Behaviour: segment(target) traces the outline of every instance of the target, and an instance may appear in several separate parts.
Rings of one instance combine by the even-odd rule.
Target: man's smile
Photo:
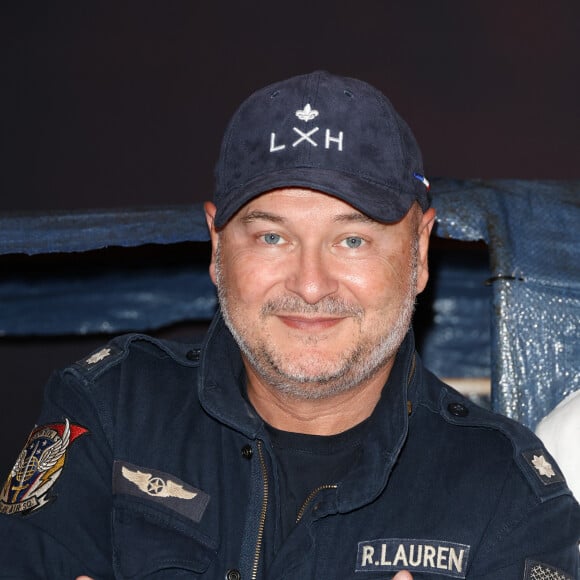
[[[317,317],[294,315],[276,315],[284,324],[292,329],[303,330],[311,332],[323,331],[328,329],[337,325],[345,319],[344,317],[327,317],[315,316]]]

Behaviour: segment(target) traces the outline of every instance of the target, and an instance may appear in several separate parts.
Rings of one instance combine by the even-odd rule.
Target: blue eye
[[[279,243],[282,239],[280,235],[273,233],[267,233],[262,236],[262,237],[266,244],[273,245],[275,245]]]
[[[356,249],[362,246],[363,242],[364,242],[362,238],[356,236],[352,236],[345,239],[344,242],[348,248],[355,249]]]

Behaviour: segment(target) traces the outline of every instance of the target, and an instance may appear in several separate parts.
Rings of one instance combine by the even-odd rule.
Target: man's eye
[[[361,247],[364,243],[364,240],[360,237],[355,236],[351,236],[346,238],[341,242],[349,248],[354,249]]]
[[[282,238],[280,235],[273,233],[267,233],[262,236],[262,238],[266,244],[273,245],[279,244],[282,240]]]

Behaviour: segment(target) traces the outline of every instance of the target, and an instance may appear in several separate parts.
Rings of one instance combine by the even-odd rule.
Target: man
[[[415,298],[428,281],[427,250],[433,219],[419,149],[409,128],[379,91],[359,81],[318,72],[280,82],[255,93],[239,108],[226,131],[218,164],[214,202],[205,205],[213,250],[210,273],[217,286],[221,308],[199,349],[136,335],[122,337],[53,377],[48,386],[39,428],[33,431],[2,492],[2,577],[109,578],[317,579],[376,578],[469,578],[488,579],[577,578],[580,511],[554,461],[532,434],[509,420],[479,409],[425,370],[415,352],[410,324]]]

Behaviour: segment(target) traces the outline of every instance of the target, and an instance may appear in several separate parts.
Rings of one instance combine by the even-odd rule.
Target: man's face
[[[427,279],[426,254],[433,212],[421,213],[413,208],[399,223],[386,225],[372,220],[345,202],[315,191],[291,188],[263,194],[243,207],[218,234],[212,226],[215,207],[206,203],[214,251],[210,272],[217,287],[224,318],[241,348],[251,381],[255,377],[270,387],[297,398],[317,398],[328,397],[357,387],[389,366],[409,327],[416,295],[424,288]]]

